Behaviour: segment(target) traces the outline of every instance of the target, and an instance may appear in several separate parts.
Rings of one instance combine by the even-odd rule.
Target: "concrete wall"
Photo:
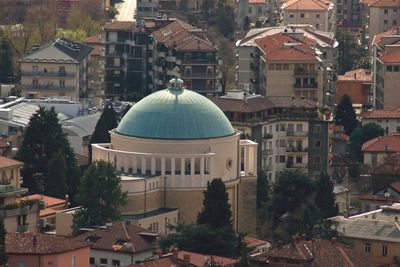
[[[136,253],[138,254],[111,252],[113,251],[108,251],[93,249],[91,249],[90,253],[90,257],[95,259],[95,266],[96,264],[100,267],[100,259],[107,259],[108,264],[106,265],[101,265],[101,266],[108,267],[113,267],[112,264],[112,260],[119,260],[120,262],[120,266],[123,267],[130,265],[135,263],[135,261],[140,261],[152,256],[153,254],[152,250]],[[78,264],[76,267],[80,267]],[[89,258],[87,262],[89,263]]]
[[[375,154],[376,154],[377,159],[377,163],[375,166],[381,165],[387,157],[391,155],[391,153],[378,152],[368,152],[364,153],[364,165],[374,166],[372,163],[372,155]]]
[[[369,30],[370,42],[372,42],[373,38],[375,35],[388,30],[394,27],[398,27],[400,24],[400,17],[399,10],[398,6],[386,7],[379,7],[371,6],[373,7],[369,7]],[[393,20],[397,21],[397,25],[393,25]],[[384,13],[384,10],[387,10],[387,14]],[[385,21],[387,21],[387,24],[385,24]],[[396,12],[393,11],[396,10]]]
[[[389,118],[375,119],[363,118],[362,121],[362,125],[364,125],[368,123],[373,123],[377,124],[384,129],[387,134],[398,132],[399,132],[400,126],[400,117],[398,118]]]
[[[256,214],[257,188],[256,190],[257,184],[257,176],[252,176],[250,177],[242,178],[238,186],[238,231],[246,233],[251,236],[256,234],[256,224],[257,226],[256,218]]]
[[[328,20],[329,12],[327,11],[319,11],[299,10],[301,9],[295,10],[287,10],[283,9],[283,23],[284,25],[293,24],[309,24],[314,26],[316,30],[328,31],[332,30],[328,28]],[[301,17],[301,14],[304,14],[304,17]],[[291,19],[290,15],[294,15]]]
[[[72,236],[73,215],[72,213],[56,213],[56,234],[62,236]]]
[[[361,255],[365,255],[363,256],[367,258],[375,258],[378,260],[382,261],[383,259],[387,259],[387,261],[393,260],[394,257],[399,255],[400,247],[400,242],[398,243],[384,241],[374,240],[359,239],[346,237],[344,236],[345,240],[349,240],[354,246],[354,250]],[[371,252],[368,256],[365,251],[365,244],[368,243],[371,245]],[[382,248],[383,244],[387,246],[387,256],[383,256],[382,253]]]

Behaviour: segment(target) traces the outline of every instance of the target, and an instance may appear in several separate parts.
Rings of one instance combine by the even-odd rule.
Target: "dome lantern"
[[[174,78],[170,80],[168,84],[168,89],[171,90],[183,90],[184,88],[184,84],[183,80],[182,80],[178,78]]]

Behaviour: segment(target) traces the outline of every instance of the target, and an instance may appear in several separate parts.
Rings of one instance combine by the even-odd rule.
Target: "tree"
[[[349,32],[341,30],[337,30],[335,36],[339,44],[338,49],[339,54],[338,58],[339,74],[343,74],[348,71],[352,69],[356,62],[362,57],[366,55],[368,51],[364,48],[356,43],[353,37]]]
[[[337,107],[337,109],[335,115],[335,123],[343,126],[346,134],[349,135],[351,134],[353,130],[357,127],[357,121],[355,112],[353,108],[352,103],[350,96],[349,96],[345,94],[341,98],[340,102]]]
[[[257,181],[257,208],[261,208],[262,206],[268,202],[269,196],[269,185],[267,177],[265,172],[264,171],[260,171],[258,172]]]
[[[61,152],[57,152],[54,156],[49,162],[47,168],[48,185],[47,189],[45,193],[50,196],[58,198],[64,199],[68,189],[66,184],[67,178],[66,174],[67,172],[67,167],[65,163],[65,158]]]
[[[9,78],[14,75],[13,74],[13,53],[12,49],[11,44],[8,39],[7,40],[2,30],[0,28],[0,79],[0,83],[10,83]]]
[[[122,191],[120,182],[121,180],[117,173],[115,168],[111,163],[104,161],[94,161],[88,168],[83,175],[75,201],[81,205],[82,205],[82,209],[74,216],[74,227],[75,231],[82,227],[87,227],[95,225],[103,225],[108,219],[115,220],[120,218],[120,213],[119,208],[125,204],[127,200],[127,193]]]
[[[86,13],[82,10],[80,10],[78,6],[74,6],[76,7],[73,7],[68,16],[67,23],[67,30],[77,31],[85,33],[85,38],[96,34],[100,34],[102,31],[102,23],[103,22],[94,20],[90,15]]]
[[[213,181],[207,183],[207,190],[203,192],[204,197],[203,202],[203,209],[198,215],[197,224],[206,224],[214,228],[220,228],[225,227],[232,228],[232,224],[231,217],[232,217],[231,208],[228,202],[228,194],[226,191],[225,185],[221,178],[211,180]]]
[[[357,160],[358,162],[362,162],[363,157],[361,149],[363,144],[368,141],[379,136],[383,136],[385,133],[384,129],[381,128],[378,124],[372,123],[367,123],[366,125],[360,126],[355,129],[354,130],[350,136],[349,141],[349,151],[353,158]]]
[[[79,172],[74,153],[63,131],[54,108],[48,109],[40,107],[37,113],[33,114],[23,136],[23,142],[17,154],[17,159],[25,163],[22,169],[23,185],[28,188],[31,193],[45,193],[48,189],[48,182],[47,170],[49,162],[57,152],[61,152],[65,159],[67,172],[66,173],[68,189],[68,194],[72,197],[75,195],[77,186],[79,182]]]
[[[226,1],[220,0],[217,5],[217,7],[212,17],[215,18],[215,23],[221,33],[226,37],[230,38],[233,36],[235,24],[235,12],[233,7],[229,5],[228,5],[224,2]]]
[[[111,138],[109,132],[111,130],[117,127],[118,123],[117,124],[116,114],[112,106],[110,105],[106,105],[95,127],[95,129],[92,135],[90,140],[89,153],[89,162],[91,162],[92,158],[92,151],[91,144],[102,143],[109,143],[111,142]]]
[[[3,217],[0,217],[0,265],[3,266],[7,266],[8,258],[7,254],[6,253],[6,248],[5,243],[6,233],[4,225],[4,221]]]
[[[367,55],[360,58],[354,63],[353,69],[371,69],[371,61],[370,56]]]
[[[175,233],[172,233],[160,239],[159,244],[162,249],[166,250],[172,247],[177,247],[181,250],[186,250],[204,254],[231,257],[235,257],[240,256],[242,246],[240,237],[236,235],[233,231],[225,227],[221,228],[213,228],[212,226],[204,224],[200,225],[184,225],[182,224],[175,227]]]
[[[315,201],[314,202],[316,206],[319,210],[321,214],[322,218],[327,218],[332,217],[338,215],[338,207],[335,201],[335,196],[333,192],[334,188],[333,183],[328,175],[322,174],[317,178],[316,183]]]
[[[29,9],[26,15],[25,21],[22,26],[32,33],[32,38],[33,43],[39,44],[43,44],[53,39],[56,33],[56,19],[54,14],[51,10],[46,7],[42,6],[37,6]]]

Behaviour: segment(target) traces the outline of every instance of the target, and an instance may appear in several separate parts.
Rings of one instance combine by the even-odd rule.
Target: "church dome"
[[[164,90],[158,91],[144,98],[133,106],[120,122],[116,130],[118,134],[142,138],[159,139],[183,140],[194,139],[206,139],[222,137],[232,135],[235,133],[231,124],[222,111],[212,102],[205,97],[195,92],[183,88],[183,81],[179,79],[171,79],[169,88]]]

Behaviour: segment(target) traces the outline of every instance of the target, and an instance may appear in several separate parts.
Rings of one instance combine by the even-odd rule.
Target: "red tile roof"
[[[382,47],[383,46],[382,41],[383,38],[386,37],[397,37],[399,38],[394,38],[393,41],[394,42],[398,41],[400,38],[400,34],[399,36],[400,31],[400,27],[395,27],[391,29],[377,34],[373,37],[373,44],[378,45]]]
[[[312,49],[309,45],[283,33],[278,33],[273,35],[268,36],[255,40],[255,41],[258,46],[264,53],[263,57],[268,61],[318,61],[313,48]]]
[[[383,53],[379,56],[379,58],[382,62],[387,63],[400,63],[400,48],[399,46],[399,50],[391,52]]]
[[[327,11],[329,8],[330,2],[318,0],[291,0],[287,1],[283,8],[283,10],[293,10],[298,11],[302,10],[321,11]]]
[[[357,81],[372,82],[372,74],[371,70],[361,69],[358,69],[350,71],[347,72],[343,75],[339,75],[338,78],[339,81]]]
[[[244,242],[246,243],[247,247],[251,248],[255,248],[259,246],[262,246],[268,244],[268,242],[263,240],[258,239],[253,237],[247,236],[244,237]]]
[[[266,0],[249,0],[249,4],[265,4],[266,2]]]
[[[375,1],[369,2],[369,7],[400,7],[400,0],[377,0]]]
[[[12,167],[13,166],[23,165],[23,162],[19,161],[9,158],[2,156],[0,156],[0,168]]]
[[[129,21],[113,21],[115,22],[110,22],[105,24],[103,27],[106,30],[118,30],[122,31],[125,30],[129,31],[133,31],[136,29],[136,25],[135,22]]]
[[[400,107],[396,107],[394,108],[388,109],[374,110],[362,113],[361,116],[364,119],[395,119],[400,118]]]
[[[365,152],[380,152],[395,153],[400,152],[400,135],[398,134],[392,134],[394,135],[382,136],[373,139],[366,142],[362,145],[362,151]]]
[[[68,238],[50,235],[31,233],[7,233],[5,241],[6,251],[7,254],[43,254],[41,255],[61,253],[78,249],[91,246],[89,242],[78,241],[74,238]]]
[[[64,199],[60,199],[44,195],[39,194],[36,194],[27,196],[21,198],[21,200],[41,200],[45,203],[46,207],[50,207],[49,208],[57,206],[65,205],[65,201]]]
[[[205,37],[203,30],[194,27],[187,23],[180,20],[177,20],[172,23],[152,33],[153,38],[159,43],[165,44],[168,48],[173,47],[179,51],[216,51],[216,49],[210,41]]]
[[[129,223],[121,221],[112,222],[112,226],[97,229],[80,235],[75,238],[78,240],[92,242],[92,249],[96,249],[129,253],[137,253],[143,251],[149,251],[155,247],[155,240],[157,236],[155,233]]]

